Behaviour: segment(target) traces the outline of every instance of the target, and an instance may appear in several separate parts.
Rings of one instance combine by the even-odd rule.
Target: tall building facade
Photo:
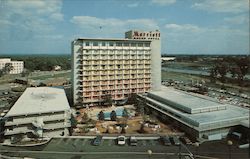
[[[125,33],[126,39],[102,39],[80,38],[77,39],[72,42],[72,75],[73,97],[74,105],[85,106],[92,106],[102,104],[110,96],[115,103],[123,102],[128,98],[131,93],[144,93],[149,91],[152,87],[152,39],[138,39],[127,37],[127,33]]]
[[[0,70],[2,70],[8,62],[9,63],[13,66],[13,69],[8,73],[13,74],[19,74],[23,72],[24,66],[24,62],[22,61],[11,61],[11,59],[9,58],[2,58],[4,59],[0,59]]]
[[[125,38],[132,39],[150,40],[151,42],[151,49],[150,53],[151,55],[151,68],[152,86],[152,90],[160,90],[161,88],[161,48],[160,33],[158,30],[154,31],[150,31],[146,32],[142,31],[137,31],[133,30],[125,33]]]

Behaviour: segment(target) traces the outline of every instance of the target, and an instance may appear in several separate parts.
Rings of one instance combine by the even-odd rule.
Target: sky
[[[104,38],[124,38],[124,32],[131,30],[153,31],[158,29],[161,33],[162,54],[249,54],[249,0],[0,0],[0,54],[71,54],[71,41],[79,37]]]

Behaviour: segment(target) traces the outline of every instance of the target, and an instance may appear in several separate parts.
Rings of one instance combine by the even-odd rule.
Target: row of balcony
[[[130,60],[132,61],[83,61],[80,63],[78,64],[81,65],[110,65],[119,64],[123,65],[138,64],[149,64],[152,62],[149,60],[136,60],[138,61],[132,60],[134,61]]]
[[[77,58],[83,59],[86,58],[90,58],[92,57],[94,59],[109,59],[113,60],[118,59],[141,59],[145,58],[147,59],[151,57],[150,55],[152,54],[141,54],[135,55],[137,54],[133,55],[134,54],[128,55],[121,55],[123,54],[115,55],[110,55],[102,54],[104,55],[88,54],[81,54],[80,56],[79,54]]]
[[[131,85],[126,85],[128,86],[123,85],[107,86],[89,86],[87,87],[85,86],[81,89],[83,90],[77,90],[80,92],[86,92],[93,91],[97,92],[100,91],[115,90],[133,89],[135,89],[150,88],[151,86],[151,85],[149,82],[148,84],[140,85],[135,85],[137,84]]]
[[[104,96],[108,95],[101,92],[85,92],[81,94],[78,95],[82,95],[84,97],[92,97],[100,96]],[[114,95],[124,94],[128,94],[132,92],[132,89],[127,89],[129,90],[122,90],[116,91],[118,90],[110,91],[109,90],[109,94]],[[147,92],[145,91],[149,89],[145,88],[140,88],[138,89],[134,89],[134,93],[135,91],[138,92]]]
[[[139,64],[137,65],[130,65],[124,66],[126,65],[122,66],[116,66],[116,67],[112,65],[96,66],[79,66],[78,69],[81,70],[89,71],[93,70],[91,71],[100,70],[130,70],[145,69],[151,69],[151,68],[150,64],[143,64],[139,65]]]
[[[114,54],[116,55],[112,54],[99,54],[101,55],[97,54],[80,54],[76,56],[78,57],[76,58],[83,58],[87,57],[89,58],[93,57],[95,59],[120,59],[122,56],[124,59],[139,58],[137,59],[146,58],[150,58],[151,56],[151,54]]]
[[[127,79],[125,80],[134,79],[145,79],[145,82],[147,82],[146,79],[150,79],[152,77],[149,75],[137,75],[132,76],[120,76],[122,77],[118,76],[114,76],[110,77],[111,76],[106,76],[98,77],[100,76],[96,77],[83,77],[82,80],[80,78],[80,81],[99,81],[112,80],[123,80]]]
[[[131,47],[125,46],[127,47],[123,46],[125,47],[119,46],[83,46],[85,47],[80,47],[79,50],[91,52],[92,51],[108,52],[117,52],[115,51],[119,52],[123,51],[126,52],[143,51],[149,51],[152,49],[149,47]]]
[[[133,76],[133,74],[149,74],[152,72],[149,70],[115,70],[117,71],[113,70],[111,71],[80,71],[78,72],[79,76],[83,76],[96,75],[110,75],[123,74],[128,76],[130,76],[128,75]]]
[[[141,90],[137,89],[139,90],[132,90],[126,93],[118,94],[116,94],[112,95],[112,99],[114,100],[118,100],[127,98],[130,95],[128,94],[135,93],[142,93],[146,92],[150,90],[148,87],[147,89]],[[97,96],[87,96],[82,98],[78,98],[84,103],[99,102],[103,100],[104,98],[105,100],[105,96],[99,95],[95,95]]]
[[[126,79],[122,80],[110,80],[94,81],[90,81],[86,80],[83,82],[84,81],[79,81],[77,85],[79,86],[88,85],[86,86],[97,85],[108,85],[123,84],[134,84],[149,83],[151,81],[150,78],[146,78],[144,79],[132,79],[124,80]]]

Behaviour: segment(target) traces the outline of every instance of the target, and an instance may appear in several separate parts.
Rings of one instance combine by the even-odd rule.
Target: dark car
[[[170,136],[170,141],[171,141],[173,145],[179,146],[180,145],[180,141],[179,140],[176,136],[172,136],[171,138]]]
[[[192,144],[191,140],[188,138],[184,136],[185,137],[180,137],[180,139],[183,143],[188,145]]]
[[[102,140],[102,136],[98,136],[93,140],[92,144],[95,146],[99,146],[100,145]]]
[[[137,146],[137,140],[135,136],[131,136],[130,139],[130,145],[133,146]]]
[[[160,142],[161,141],[163,145],[168,146],[172,145],[171,144],[171,143],[168,136],[161,136],[160,138]]]

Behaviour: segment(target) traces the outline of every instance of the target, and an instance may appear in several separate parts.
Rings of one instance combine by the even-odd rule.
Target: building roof
[[[149,93],[149,96],[155,98],[156,98],[161,101],[164,102],[164,101],[170,104],[177,109],[179,109],[187,113],[193,114],[196,113],[206,112],[215,111],[219,110],[226,109],[226,105],[224,105],[218,102],[211,98],[207,98],[207,97],[190,93],[189,93],[182,91],[176,90],[169,88],[165,87],[161,87],[163,88],[159,91],[153,91]]]
[[[135,41],[142,42],[140,41],[146,42],[150,42],[153,40],[141,39],[135,39],[121,38],[88,38],[80,37],[75,39],[76,40],[85,40],[100,41]]]
[[[25,90],[25,91],[17,101],[12,107],[6,115],[6,117],[24,115],[34,114],[47,113],[62,111],[69,110],[70,108],[67,98],[65,94],[64,89],[60,88],[46,87],[30,87]]]
[[[177,90],[168,88],[164,88],[159,91],[152,91],[150,96],[149,92],[147,100],[148,100],[156,104],[163,111],[171,115],[176,114],[172,116],[179,120],[179,121],[187,124],[200,131],[225,127],[246,123],[241,121],[249,120],[249,110],[236,106],[228,104],[224,104],[217,102],[213,101],[209,98],[204,96],[196,96],[200,98],[196,98],[193,93],[185,93],[182,91]],[[180,108],[179,103],[187,109],[202,109],[203,107],[207,108],[212,103],[212,108],[215,107],[220,108],[220,106],[227,108],[225,109],[221,109],[210,111],[205,111],[197,113],[191,113],[184,111]],[[160,98],[156,98],[159,94]],[[153,92],[154,96],[152,96]]]

